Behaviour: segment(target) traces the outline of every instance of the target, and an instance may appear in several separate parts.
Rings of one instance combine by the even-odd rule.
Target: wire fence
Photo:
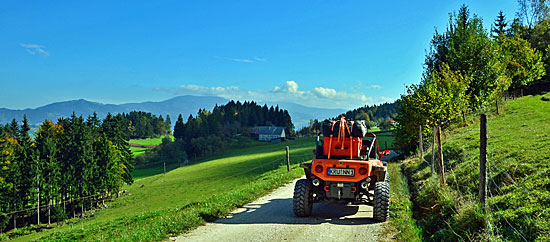
[[[546,223],[540,220],[538,216],[532,212],[526,211],[522,202],[512,202],[513,208],[502,207],[496,202],[491,203],[484,212],[486,216],[487,228],[491,236],[490,240],[500,240],[495,234],[502,236],[502,230],[505,229],[512,231],[515,238],[505,238],[522,241],[529,241],[537,238],[537,233],[550,234],[550,230],[545,228]],[[511,196],[510,193],[519,190],[523,194],[541,199],[545,202],[550,202],[550,197],[546,195],[527,189],[521,182],[517,182],[506,170],[500,168],[495,160],[493,152],[488,145],[488,154],[490,163],[487,164],[488,182],[488,191],[490,198]],[[494,106],[488,106],[482,111],[465,113],[460,119],[445,123],[442,129],[446,129],[461,121],[465,121],[466,115],[476,120],[475,116],[482,113],[491,112],[499,114],[500,110],[505,106],[507,101],[513,100],[523,96],[523,89],[511,92],[505,92],[499,100],[495,102]],[[429,153],[438,153],[435,149],[431,152],[435,142],[434,136],[435,132],[428,132],[428,135],[423,134],[424,137],[418,146],[417,155],[423,150],[423,156],[419,157],[426,166],[431,166],[433,170],[438,168],[433,160],[438,160],[437,155],[433,156]],[[510,184],[505,185],[507,189],[503,189],[502,183],[494,179],[500,177],[507,179]],[[520,216],[510,218],[506,211],[513,211],[515,216]],[[513,201],[513,198],[506,198],[505,201]],[[457,191],[461,191],[457,183]],[[513,221],[522,221],[517,224]],[[455,231],[450,227],[453,233]]]

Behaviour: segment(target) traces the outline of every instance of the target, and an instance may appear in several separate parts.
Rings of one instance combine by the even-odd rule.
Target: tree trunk
[[[52,225],[51,224],[51,201],[48,201],[48,226]]]
[[[37,210],[37,224],[40,225],[40,183],[38,178],[37,180],[37,199],[38,203]]]

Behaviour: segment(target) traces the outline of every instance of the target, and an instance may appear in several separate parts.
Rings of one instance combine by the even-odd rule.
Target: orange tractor
[[[305,171],[306,179],[299,179],[295,186],[293,198],[293,209],[295,214],[300,217],[311,216],[313,203],[320,202],[335,201],[356,204],[367,204],[373,206],[374,218],[379,221],[386,221],[389,216],[389,178],[387,174],[387,167],[380,159],[391,154],[389,150],[379,151],[378,142],[374,133],[368,133],[364,121],[346,121],[344,116],[338,121],[333,121],[323,126],[323,141],[318,135],[315,152],[315,158],[309,163],[300,164]]]

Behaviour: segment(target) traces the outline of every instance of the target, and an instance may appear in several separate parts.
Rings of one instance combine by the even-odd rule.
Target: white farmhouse
[[[285,127],[271,126],[257,126],[251,129],[251,134],[255,137],[260,141],[283,141],[286,136],[285,131]]]

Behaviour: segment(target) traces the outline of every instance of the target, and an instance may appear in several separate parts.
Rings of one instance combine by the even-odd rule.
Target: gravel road
[[[189,233],[170,239],[174,241],[263,241],[376,241],[381,225],[372,218],[372,207],[365,205],[358,206],[354,205],[328,204],[318,203],[314,204],[312,216],[307,218],[297,218],[292,211],[292,198],[295,181],[294,181],[259,199],[238,209],[227,217],[200,227]]]

